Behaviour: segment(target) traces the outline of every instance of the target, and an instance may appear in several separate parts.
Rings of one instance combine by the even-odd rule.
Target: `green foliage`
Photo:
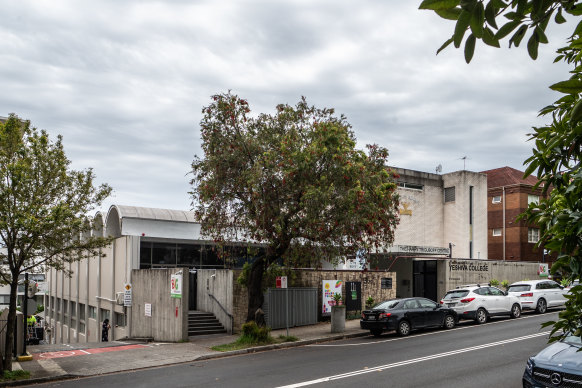
[[[45,131],[40,131],[30,126],[30,122],[11,114],[5,123],[0,123],[0,261],[4,264],[0,269],[0,282],[11,285],[11,293],[15,297],[18,279],[21,274],[39,266],[51,267],[64,270],[67,263],[99,255],[99,248],[107,246],[112,239],[94,236],[89,233],[91,220],[86,215],[92,211],[110,194],[111,188],[105,184],[95,187],[93,170],[75,171],[70,169],[71,162],[67,159],[62,143],[62,137],[51,140]],[[7,330],[9,338],[6,342],[5,355],[12,352],[12,335],[15,322],[16,306],[14,297],[9,307]],[[3,368],[10,369],[11,360],[8,356],[4,361]]]
[[[489,283],[491,285],[489,286],[498,287],[499,285],[499,281],[496,279],[491,279]]]
[[[356,149],[356,140],[350,125],[343,116],[336,117],[333,109],[310,107],[303,97],[296,106],[278,105],[275,114],[261,114],[251,117],[249,103],[238,96],[228,93],[213,96],[211,104],[203,108],[203,117],[200,123],[202,142],[203,158],[196,156],[192,164],[192,197],[197,219],[201,221],[204,234],[210,236],[219,244],[229,241],[263,242],[267,247],[264,255],[255,260],[258,274],[240,280],[249,286],[249,317],[257,307],[264,269],[280,258],[290,267],[316,267],[321,260],[336,261],[359,250],[388,245],[394,240],[394,229],[398,222],[398,198],[394,172],[387,165],[388,150],[376,145],[367,145],[367,152]]]
[[[365,305],[366,303],[366,306],[370,307],[374,305],[374,299],[370,294],[366,300]]]
[[[38,304],[37,307],[35,314],[38,314],[43,312],[44,310],[44,305],[40,304]]]
[[[291,287],[294,283],[297,276],[295,271],[280,266],[276,263],[272,263],[272,264],[268,266],[264,273],[263,278],[263,284],[262,289],[264,290],[275,287],[276,281],[277,276],[288,276],[288,286]],[[252,265],[247,262],[243,264],[242,271],[237,279],[237,283],[244,287],[248,287],[248,281]]]
[[[271,327],[259,327],[254,321],[250,321],[242,325],[242,333],[241,337],[243,342],[248,343],[265,343],[271,341],[271,335],[270,337]]]
[[[510,285],[508,280],[504,280],[500,283],[501,287],[502,287],[507,291]]]
[[[577,19],[582,13],[582,0],[512,0],[506,2],[502,0],[489,0],[485,6],[483,25],[484,29],[496,30],[492,41],[483,34],[483,42],[490,45],[509,36],[509,48],[513,45],[517,47],[528,34],[527,49],[531,59],[537,59],[539,44],[549,43],[545,31],[550,22],[561,24],[567,22],[566,16],[573,16],[574,27],[564,47],[559,48],[554,62],[564,62],[572,67],[569,78],[553,84],[550,89],[565,94],[552,104],[541,109],[539,115],[548,117],[549,123],[545,126],[533,128],[530,139],[535,145],[530,156],[526,161],[525,177],[535,174],[545,197],[537,204],[533,202],[520,218],[540,227],[540,241],[536,244],[558,257],[550,269],[553,274],[559,273],[570,280],[580,277],[582,271],[582,146],[582,22]],[[436,11],[439,16],[456,21],[453,35],[437,52],[441,51],[453,41],[459,48],[464,35],[469,26],[474,36],[479,37],[474,29],[480,29],[482,0],[423,0],[419,8]],[[555,341],[567,333],[579,331],[582,326],[582,299],[579,291],[570,295],[565,309],[559,315],[560,320],[546,324],[553,326],[551,341]],[[473,55],[472,42],[467,38],[465,44],[465,58],[468,63]],[[507,20],[498,27],[497,23],[502,17]]]
[[[337,306],[341,300],[342,302],[342,295],[339,293],[335,293],[333,296],[333,298],[336,303]]]
[[[299,338],[294,336],[291,336],[279,335],[278,339],[283,342],[295,342],[299,340]]]

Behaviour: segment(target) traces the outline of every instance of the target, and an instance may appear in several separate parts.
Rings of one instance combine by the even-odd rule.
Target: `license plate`
[[[448,303],[447,306],[449,307],[453,307],[457,304],[455,303]]]
[[[374,316],[368,316],[368,318],[366,319],[371,320],[376,320],[376,317]]]

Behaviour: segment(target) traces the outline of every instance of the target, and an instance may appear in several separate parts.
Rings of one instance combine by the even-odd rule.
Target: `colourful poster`
[[[343,282],[340,280],[323,280],[322,285],[322,314],[327,315],[331,314],[331,306],[335,304],[334,297],[335,294],[342,294],[342,286]]]

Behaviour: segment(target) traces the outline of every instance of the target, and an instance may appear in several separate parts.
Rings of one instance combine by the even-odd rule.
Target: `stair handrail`
[[[231,325],[230,332],[231,334],[234,330],[234,319],[233,315],[229,313],[216,297],[212,294],[208,293],[208,297],[209,295],[218,305],[223,311],[230,319],[231,321]]]

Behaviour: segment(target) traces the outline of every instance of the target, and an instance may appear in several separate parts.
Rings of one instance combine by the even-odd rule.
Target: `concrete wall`
[[[143,337],[152,338],[156,341],[169,341],[173,342],[184,341],[188,339],[188,297],[189,277],[187,268],[173,268],[167,269],[133,270],[132,275],[133,298],[132,305],[132,337],[137,338]],[[181,270],[182,274],[183,287],[182,298],[171,298],[171,275]],[[145,316],[145,303],[151,304],[151,316]]]
[[[236,280],[231,270],[197,270],[197,310],[213,313],[229,333],[233,333],[233,287]]]
[[[458,286],[477,283],[486,284],[492,279],[496,279],[500,282],[506,280],[511,284],[518,281],[539,279],[538,271],[539,263],[525,262],[518,262],[483,260],[445,260],[438,262],[439,275],[444,268],[446,290],[442,291],[439,287],[439,298],[442,298],[447,290],[453,289]],[[439,281],[442,280],[439,276]]]

